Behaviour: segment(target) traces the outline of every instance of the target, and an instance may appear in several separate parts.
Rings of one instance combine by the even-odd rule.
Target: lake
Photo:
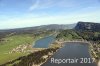
[[[76,42],[71,42],[63,44],[65,45],[65,46],[58,50],[51,58],[47,60],[48,61],[41,66],[96,66],[96,65],[93,61],[89,53],[89,51],[88,44],[84,43]],[[59,65],[58,63],[59,61]]]
[[[32,47],[39,48],[48,48],[51,43],[54,42],[55,38],[54,36],[48,36],[43,38],[42,38],[36,41],[34,46]]]

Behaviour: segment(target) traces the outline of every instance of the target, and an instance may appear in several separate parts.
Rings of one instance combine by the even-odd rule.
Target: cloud
[[[31,15],[25,16],[27,15],[23,15],[23,17],[13,18],[10,19],[2,22],[0,24],[1,28],[0,29],[7,28],[18,28],[25,27],[36,26],[50,24],[69,24],[74,23],[79,21],[83,21],[96,22],[100,23],[100,19],[99,18],[100,14],[99,13],[100,11],[94,11],[96,12],[82,13],[78,13],[80,12],[70,14],[68,15],[69,14],[60,15],[46,16],[39,17]]]
[[[97,4],[98,2],[98,0],[93,1],[89,0],[84,1],[82,0],[35,0],[36,2],[29,7],[29,10],[32,11],[36,9],[45,9],[53,7],[58,8],[73,8],[82,6],[86,5],[84,6],[90,6],[92,4]],[[90,5],[90,3],[91,3],[91,4]]]
[[[37,8],[38,8],[39,2],[39,0],[35,0],[37,1],[31,6],[30,5],[29,11],[31,11]]]
[[[48,8],[54,6],[55,2],[55,0],[35,0],[35,3],[33,4],[29,7],[29,11],[32,11],[36,9],[43,9]]]
[[[81,0],[34,0],[34,3],[32,4],[31,5],[28,9],[30,12],[23,14],[22,13],[18,14],[18,15],[17,17],[15,11],[13,16],[12,13],[13,15],[13,10],[7,17],[7,14],[3,15],[0,15],[1,19],[0,17],[0,27],[1,27],[0,29],[5,28],[17,28],[22,27],[35,26],[39,25],[52,24],[63,24],[74,23],[78,21],[89,21],[94,22],[94,21],[98,22],[100,21],[99,17],[100,17],[99,11],[100,13],[100,7],[96,5],[96,6],[93,5],[90,7],[91,6],[87,7],[89,5],[85,5],[85,6],[78,9],[77,8],[76,6],[81,7],[78,5],[82,5],[86,3],[88,4],[88,3],[92,1],[90,0],[87,1],[87,0],[85,2]],[[71,11],[69,7],[73,7],[74,9],[72,10]],[[56,11],[55,12],[56,8],[59,8],[59,12],[58,10]],[[51,10],[50,12],[48,8],[51,8]],[[63,8],[65,8],[64,10],[60,10]],[[91,3],[93,4],[94,3],[95,5],[95,2]],[[43,9],[45,10],[40,10]],[[46,11],[48,10],[49,12]],[[37,10],[35,11],[33,10]],[[31,12],[33,11],[35,12]],[[81,1],[83,2],[80,2]],[[38,11],[40,12],[37,12]]]
[[[37,1],[33,4],[31,4],[33,5],[29,7],[30,12],[31,11],[37,9],[44,9],[54,7],[58,8],[56,7],[72,7],[78,4],[75,4],[75,1],[73,0],[34,0]]]

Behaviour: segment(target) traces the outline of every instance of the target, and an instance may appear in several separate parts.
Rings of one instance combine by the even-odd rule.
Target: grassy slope
[[[31,34],[21,34],[10,36],[9,34],[7,38],[7,35],[6,38],[3,38],[8,41],[4,41],[0,42],[0,65],[7,62],[15,59],[19,57],[24,56],[30,53],[18,53],[6,54],[8,53],[13,49],[19,46],[20,45],[25,44],[23,45],[28,44],[34,45],[34,42],[40,38],[41,37],[43,37],[54,33],[52,31],[48,31],[46,32],[42,32],[39,34],[33,34],[35,33]]]
[[[10,36],[3,39],[8,40],[6,41],[0,42],[0,64],[7,62],[7,61],[15,59],[19,57],[27,54],[28,53],[16,53],[8,54],[13,48],[17,48],[15,47],[23,44],[32,44],[34,40],[32,35],[27,34],[25,35],[21,34],[23,35],[18,35]]]

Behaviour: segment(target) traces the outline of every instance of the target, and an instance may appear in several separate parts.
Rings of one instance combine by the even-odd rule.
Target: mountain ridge
[[[87,22],[84,22],[80,21],[80,23],[79,21],[75,27],[76,30],[81,31],[88,31],[86,30],[91,31],[98,31],[96,32],[100,31],[100,23]]]
[[[50,24],[48,25],[44,25],[31,27],[19,28],[12,29],[8,29],[0,30],[0,32],[8,31],[12,31],[25,30],[53,30],[66,29],[71,29],[75,27],[77,25],[75,24]]]
[[[31,27],[20,28],[12,29],[8,29],[0,30],[0,32],[22,32],[33,31],[33,32],[37,31],[50,30],[60,30],[73,29],[82,31],[83,30],[97,31],[100,31],[100,23],[86,22],[79,21],[78,23],[70,24],[54,24],[44,25]]]

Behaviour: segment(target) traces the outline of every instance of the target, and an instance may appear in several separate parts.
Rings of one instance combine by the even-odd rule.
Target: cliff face
[[[75,27],[76,30],[83,31],[89,30],[90,31],[100,31],[100,23],[96,23],[86,22],[78,22],[76,26]]]

